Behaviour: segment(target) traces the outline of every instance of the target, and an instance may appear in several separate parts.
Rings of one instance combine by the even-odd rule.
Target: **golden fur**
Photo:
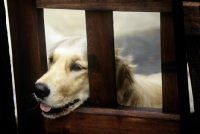
[[[41,99],[36,96],[38,101],[42,102],[43,107],[47,107],[53,109],[62,107],[62,111],[57,113],[51,114],[47,112],[42,112],[45,117],[52,118],[56,118],[68,114],[77,108],[89,98],[88,70],[87,53],[87,46],[86,39],[82,37],[69,37],[62,40],[51,50],[48,57],[49,61],[49,69],[47,73],[37,80],[36,84],[41,83],[47,86],[50,91],[49,95]],[[124,58],[119,55],[119,51],[116,49],[115,56],[116,73],[117,91],[117,99],[119,104],[129,106],[147,107],[162,108],[162,99],[161,76],[160,74],[161,73],[147,76],[133,74],[133,70],[134,66],[130,64],[129,58],[127,57]],[[70,103],[72,104],[65,108],[66,104]],[[73,103],[75,99],[77,103]]]

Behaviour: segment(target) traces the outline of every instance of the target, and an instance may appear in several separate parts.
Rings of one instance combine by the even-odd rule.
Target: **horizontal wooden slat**
[[[183,0],[183,2],[199,2],[199,0]]]
[[[82,1],[80,0],[37,0],[37,7],[40,8],[50,8],[69,9],[73,9],[92,10],[103,10],[122,11],[136,11],[147,12],[145,11],[152,12],[168,12],[172,11],[171,4],[171,0],[139,0],[141,1],[135,0],[99,0],[101,1],[87,0]]]
[[[120,109],[92,108],[80,107],[80,108],[76,110],[76,111],[65,117],[53,120],[49,119],[45,119],[45,130],[47,134],[54,133],[70,133],[93,134],[121,134],[125,133],[127,134],[138,133],[143,134],[158,133],[163,134],[170,133],[180,133],[179,120],[179,115],[165,114],[164,114],[153,109],[150,109],[149,112],[135,109],[133,110],[124,109],[126,110]]]

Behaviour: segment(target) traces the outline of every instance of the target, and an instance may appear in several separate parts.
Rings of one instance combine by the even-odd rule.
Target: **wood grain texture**
[[[43,9],[37,9],[37,24],[36,22],[37,29],[37,33],[39,45],[38,49],[39,53],[37,54],[39,54],[39,58],[37,62],[41,62],[39,63],[42,64],[40,69],[41,73],[40,73],[38,78],[44,74],[47,70],[47,60],[46,56],[47,58],[46,49],[46,41],[45,34],[44,19],[44,13]]]
[[[185,33],[189,35],[195,35],[193,36],[197,35],[200,36],[200,2],[183,2],[184,8],[184,15],[185,29]]]
[[[161,59],[162,65],[161,63],[162,71],[162,79],[163,99],[163,112],[170,113],[179,113],[178,100],[178,94],[177,75],[177,70],[176,63],[175,50],[174,33],[174,29],[172,13],[161,13],[161,17],[160,15],[161,21]]]
[[[171,0],[139,0],[141,1],[135,0],[99,0],[101,1],[87,0],[82,1],[80,0],[37,0],[37,7],[40,8],[50,8],[69,9],[73,9],[92,10],[102,10],[125,11],[132,11],[151,12],[168,12],[172,11],[171,4]]]
[[[1,134],[12,133],[16,133],[17,129],[15,117],[15,113],[13,97],[13,86],[12,82],[11,65],[9,50],[8,39],[6,25],[6,14],[4,6],[4,1],[0,1],[0,44],[0,68],[0,83],[1,87],[0,94],[0,132]]]
[[[90,92],[90,102],[92,106],[109,107],[115,107],[117,103],[116,100],[116,92],[115,71],[114,50],[113,19],[113,15],[111,11],[106,12],[94,11],[86,11],[86,18],[87,36],[88,48],[87,46],[88,56],[88,63]]]
[[[43,42],[38,40],[42,37],[38,37],[38,32],[36,8],[36,4],[34,0],[7,0],[10,25],[11,40],[12,46],[13,60],[14,72],[15,86],[17,103],[18,121],[18,130],[20,134],[24,134],[29,133],[31,134],[42,133],[43,128],[42,125],[42,120],[40,112],[38,109],[28,111],[33,108],[38,104],[35,100],[32,95],[33,91],[32,92],[32,87],[37,79],[44,73],[47,66],[45,61],[46,57],[46,51],[44,46],[40,46],[39,42]],[[45,45],[44,43],[40,45]]]
[[[157,112],[152,112],[133,110],[129,110],[117,109],[95,108],[91,108],[81,107],[78,109],[73,113],[68,116],[59,119],[53,120],[46,119],[45,122],[45,128],[46,134],[55,133],[62,133],[85,134],[124,134],[124,133],[128,134],[139,133],[137,134],[157,133],[164,134],[168,133],[172,134],[176,134],[180,133],[179,123],[179,117],[180,116],[176,115],[165,114]]]

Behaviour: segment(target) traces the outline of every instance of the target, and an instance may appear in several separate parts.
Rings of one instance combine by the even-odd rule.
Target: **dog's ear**
[[[127,57],[123,58],[120,56],[119,56],[118,52],[119,54],[119,50],[116,50],[115,53],[115,57],[116,73],[116,79],[117,87],[118,89],[122,88],[125,84],[132,84],[134,82],[133,77],[133,71],[132,71],[134,66],[130,64],[130,57]]]

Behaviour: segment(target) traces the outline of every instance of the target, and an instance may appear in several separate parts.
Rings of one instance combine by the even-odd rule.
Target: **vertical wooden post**
[[[117,105],[116,96],[116,92],[115,87],[116,89],[115,68],[114,46],[113,24],[113,15],[112,11],[86,11],[86,23],[87,31],[88,53],[89,76],[90,92],[90,102],[92,106],[105,107],[114,107]]]
[[[182,0],[172,0],[172,6],[173,16],[174,28],[175,46],[176,57],[177,75],[178,89],[179,101],[180,113],[181,129],[181,133],[189,133],[191,132],[190,128],[191,130],[190,124],[191,126],[190,119],[190,112],[189,101],[188,84],[187,69],[186,50],[186,44],[185,37],[184,24],[183,5]]]
[[[37,22],[36,24],[38,28],[37,29],[38,39],[39,46],[38,46],[39,51],[38,55],[39,53],[39,57],[38,61],[41,65],[39,76],[38,78],[37,76],[37,79],[44,74],[47,70],[47,61],[46,46],[45,30],[44,23],[44,10],[42,9],[37,9]]]
[[[18,128],[19,134],[25,134],[29,133],[30,134],[43,133],[43,126],[42,122],[43,122],[41,114],[39,109],[35,109],[31,110],[30,109],[35,107],[37,104],[35,100],[32,95],[33,91],[32,92],[32,87],[37,79],[42,75],[47,68],[47,65],[45,61],[46,57],[46,53],[44,40],[38,40],[45,37],[43,36],[45,35],[38,37],[37,33],[38,33],[36,6],[35,0],[7,0],[10,26],[11,39],[13,59],[15,86],[17,102],[18,120]],[[41,16],[37,17],[41,19]]]
[[[178,100],[178,94],[177,75],[177,71],[176,62],[175,51],[174,32],[173,18],[172,13],[162,13],[160,14],[161,24],[161,57],[162,65],[161,63],[162,71],[162,79],[163,99],[163,112],[166,113],[179,113]]]

